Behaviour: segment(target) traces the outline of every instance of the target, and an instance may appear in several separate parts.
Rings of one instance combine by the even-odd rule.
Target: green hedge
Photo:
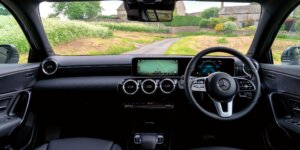
[[[164,25],[160,23],[127,23],[105,22],[97,22],[94,24],[102,26],[107,27],[112,30],[130,31],[133,32],[145,32],[160,33],[164,33],[168,32],[168,31]]]
[[[94,37],[105,38],[110,37],[113,35],[112,31],[105,27],[100,26],[80,21],[63,21],[56,19],[45,19],[43,21],[45,30],[47,34],[48,39],[52,46],[62,43],[68,42],[77,39],[87,37]],[[29,44],[19,26],[15,20],[12,16],[0,16],[0,34],[1,32],[0,40],[0,44],[12,44],[16,46],[20,53],[24,53],[28,52],[29,48]]]
[[[0,21],[1,19],[0,26],[0,34],[1,32],[0,39],[0,44],[12,44],[16,46],[20,53],[23,53],[28,52],[29,48],[29,46],[28,42],[25,37],[21,29],[18,25],[15,19],[11,16],[0,16]]]
[[[200,23],[201,17],[193,16],[174,16],[172,21],[170,22],[165,22],[164,24],[167,26],[172,26],[176,27],[183,26],[198,26],[202,25]]]
[[[58,44],[71,41],[75,39],[91,37],[95,38],[96,37],[103,38],[107,38],[112,36],[113,35],[112,31],[105,27],[95,25],[81,21],[63,21],[56,19],[46,19],[44,20],[43,20],[45,31],[46,29],[47,36],[51,45],[54,46]]]

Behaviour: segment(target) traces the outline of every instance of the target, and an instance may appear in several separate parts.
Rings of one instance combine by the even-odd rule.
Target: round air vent
[[[151,79],[147,79],[143,81],[141,86],[142,90],[145,94],[152,94],[156,91],[157,87],[157,85],[155,81]]]
[[[161,81],[160,84],[160,88],[163,93],[168,94],[169,94],[174,91],[176,86],[175,82],[171,79],[165,79]]]
[[[122,88],[124,92],[125,93],[129,95],[134,95],[138,90],[139,89],[138,82],[134,80],[130,79],[128,80],[126,80],[123,84]]]
[[[43,73],[47,74],[45,75],[50,75],[54,74],[57,70],[58,69],[58,65],[56,61],[49,59],[45,60],[42,64],[42,69]]]

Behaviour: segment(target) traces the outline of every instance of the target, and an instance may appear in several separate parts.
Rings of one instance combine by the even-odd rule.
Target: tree
[[[216,24],[216,26],[214,28],[216,32],[220,32],[223,31],[224,24],[222,23],[218,23],[220,24]]]
[[[53,3],[52,7],[54,10],[54,16],[57,16],[61,14],[65,16],[69,19],[74,20],[78,20],[91,19],[95,18],[101,14],[102,9],[100,5],[100,2],[55,2],[57,3]]]
[[[4,6],[0,4],[0,15],[10,15],[10,13]]]
[[[228,21],[224,23],[223,32],[227,34],[233,34],[233,32],[237,30],[237,26],[234,22],[230,21]]]
[[[298,6],[293,12],[292,14],[294,15],[292,16],[293,18],[300,19],[300,7]]]
[[[210,23],[210,20],[205,18],[201,18],[201,20],[199,22],[200,27],[204,28],[208,28]]]
[[[203,17],[204,18],[210,19],[208,18],[213,18],[218,17],[219,9],[220,8],[214,7],[206,9],[201,13],[202,18]]]

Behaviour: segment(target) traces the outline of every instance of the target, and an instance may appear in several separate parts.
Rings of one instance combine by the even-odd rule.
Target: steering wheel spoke
[[[256,87],[252,81],[248,79],[239,77],[234,77],[234,78],[236,81],[238,85],[238,91],[239,93],[244,92],[254,92],[256,91]]]
[[[192,77],[190,78],[192,83],[191,84],[191,90],[195,92],[206,92],[206,87],[205,85],[206,81],[206,77],[197,77],[199,78],[195,77]]]
[[[215,105],[217,112],[220,117],[227,118],[232,116],[233,112],[233,101],[234,97],[227,102],[221,102],[214,100],[213,101]]]

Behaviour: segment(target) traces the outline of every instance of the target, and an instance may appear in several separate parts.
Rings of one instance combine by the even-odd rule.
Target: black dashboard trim
[[[74,91],[93,91],[106,92],[110,92],[115,93],[119,91],[119,85],[126,79],[131,77],[128,76],[91,76],[87,77],[64,77],[60,78],[46,79],[38,81],[33,88],[34,90],[43,91],[53,90],[58,91],[65,91],[63,92],[69,91],[73,92]]]

